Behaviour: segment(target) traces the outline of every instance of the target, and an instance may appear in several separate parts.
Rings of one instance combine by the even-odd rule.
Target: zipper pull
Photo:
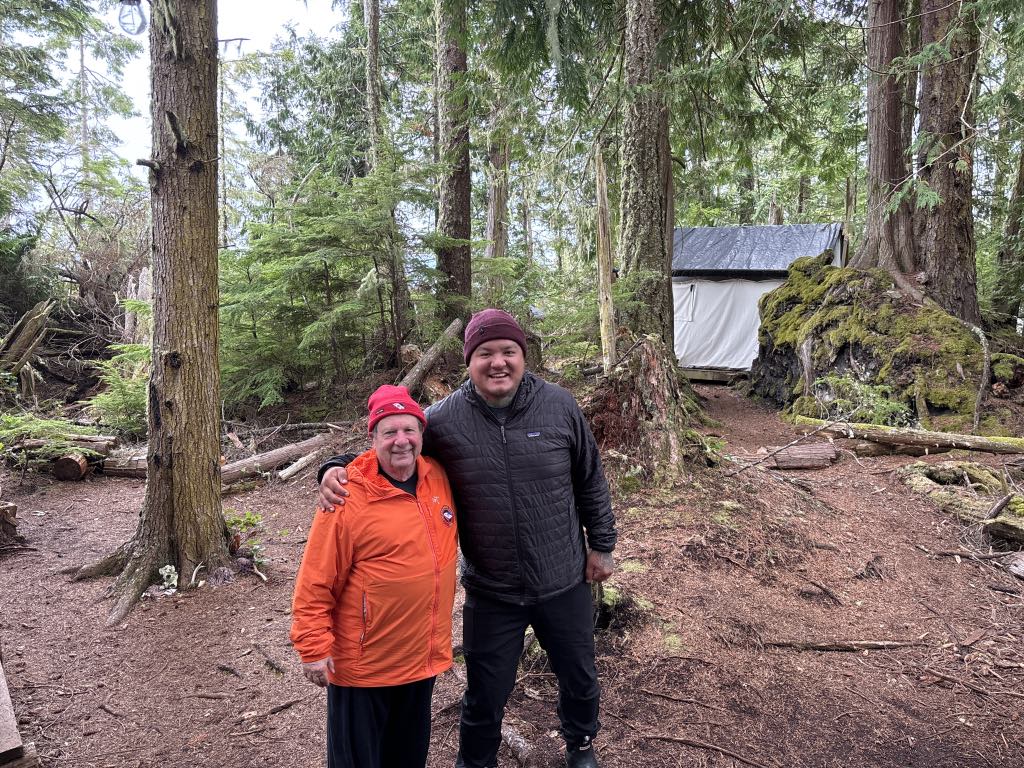
[[[500,427],[502,440],[503,444],[507,444],[505,436],[505,427],[503,423]]]

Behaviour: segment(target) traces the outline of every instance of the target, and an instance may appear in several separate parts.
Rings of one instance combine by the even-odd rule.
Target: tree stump
[[[639,468],[646,482],[677,479],[687,461],[706,457],[705,442],[689,425],[699,411],[688,384],[676,365],[674,355],[657,337],[649,336],[637,342],[605,377],[600,379],[594,391],[582,404],[600,448],[604,451],[612,451],[632,468]]]
[[[17,506],[10,502],[4,502],[0,501],[0,542],[17,540]]]

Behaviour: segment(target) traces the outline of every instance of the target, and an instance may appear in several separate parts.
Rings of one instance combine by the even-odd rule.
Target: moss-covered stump
[[[928,497],[948,513],[965,523],[980,525],[995,539],[1020,547],[1024,544],[1024,497],[1014,494],[995,517],[988,518],[990,513],[1003,496],[1004,482],[987,467],[973,462],[957,461],[946,461],[933,464],[919,462],[900,468],[896,474],[910,489]]]
[[[700,411],[691,388],[675,364],[675,355],[656,338],[646,337],[638,342],[608,375],[599,380],[598,385],[580,402],[599,446],[605,455],[621,464],[614,474],[618,481],[633,478],[642,483],[672,481],[682,476],[689,461],[708,461],[710,452],[703,438],[691,425],[700,421]]]
[[[958,320],[931,303],[921,306],[895,287],[890,275],[881,269],[861,270],[828,266],[826,257],[798,259],[790,268],[786,283],[761,298],[760,349],[751,372],[752,391],[781,407],[809,417],[834,418],[861,406],[854,420],[878,424],[903,425],[916,422],[931,430],[971,432],[976,397],[985,361],[979,340]],[[1024,384],[1024,360],[1008,354],[994,355],[995,380],[1007,392]],[[984,434],[1014,434],[1014,416],[1000,408],[986,408],[979,431]]]

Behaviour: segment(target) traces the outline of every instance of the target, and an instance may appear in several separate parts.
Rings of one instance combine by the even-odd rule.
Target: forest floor
[[[618,498],[618,570],[609,583],[623,599],[598,638],[603,727],[596,748],[604,768],[651,766],[1024,766],[1024,582],[987,563],[928,554],[970,546],[971,531],[906,489],[892,473],[910,457],[860,459],[845,454],[833,468],[789,473],[753,468],[728,478],[737,464],[693,471],[686,483]],[[325,694],[304,681],[288,639],[291,586],[301,556],[316,494],[313,473],[224,498],[227,509],[261,515],[267,584],[249,574],[223,586],[144,600],[121,626],[105,628],[107,580],[72,584],[62,570],[104,554],[133,533],[145,488],[141,481],[94,476],[75,484],[0,470],[5,499],[17,503],[28,550],[0,554],[0,636],[5,670],[24,739],[35,743],[47,768],[302,767],[324,764]],[[537,768],[562,765],[555,712],[556,685],[540,653],[526,654],[506,720],[531,746]],[[700,387],[708,415],[718,422],[705,430],[723,439],[728,455],[784,444],[797,434],[776,415],[726,387]],[[453,765],[462,671],[458,667],[437,681],[430,767]],[[776,644],[855,640],[892,641],[907,645],[859,652],[801,650]],[[515,757],[503,745],[500,765],[516,766]]]

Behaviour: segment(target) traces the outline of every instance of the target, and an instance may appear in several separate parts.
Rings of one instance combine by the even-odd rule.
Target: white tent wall
[[[696,278],[674,278],[673,285],[675,316],[674,348],[681,366],[688,368],[715,368],[749,370],[758,352],[758,332],[760,323],[758,301],[763,294],[780,286],[783,279],[757,281],[737,279],[721,280],[708,280]]]

